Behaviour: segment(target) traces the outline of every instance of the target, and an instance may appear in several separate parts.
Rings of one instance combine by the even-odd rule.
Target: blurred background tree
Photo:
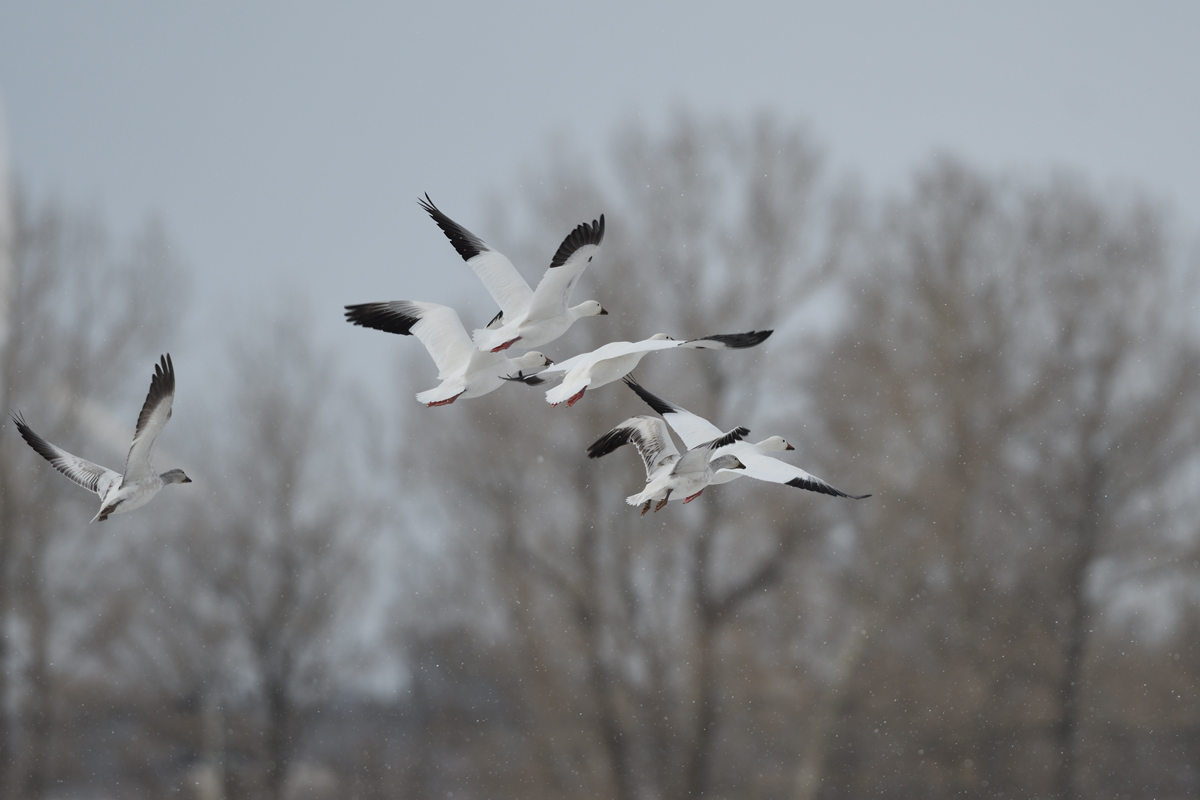
[[[5,409],[26,408],[28,421],[42,436],[92,460],[120,468],[161,342],[169,337],[176,317],[171,304],[158,301],[167,296],[183,302],[182,271],[159,224],[151,223],[128,243],[114,244],[97,214],[49,202],[38,207],[4,186],[5,242],[0,317],[0,399]],[[52,784],[51,751],[55,744],[56,703],[65,675],[56,653],[62,654],[73,620],[90,602],[74,590],[80,573],[102,561],[106,542],[83,536],[81,527],[63,525],[64,518],[94,515],[96,499],[56,474],[23,442],[6,420],[7,434],[0,439],[0,688],[0,792],[30,797],[43,797]],[[123,426],[106,411],[109,404],[128,408],[128,434],[122,441]]]
[[[517,680],[539,756],[549,791],[615,796],[699,796],[718,786],[726,682],[722,667],[737,634],[736,616],[746,602],[779,583],[815,525],[812,501],[793,490],[740,483],[705,493],[701,501],[642,518],[622,500],[642,484],[642,468],[631,452],[596,462],[584,458],[584,446],[631,414],[652,412],[620,384],[590,394],[571,410],[546,406],[541,393],[517,385],[478,403],[455,404],[442,425],[424,424],[429,411],[403,404],[414,449],[433,458],[411,474],[456,517],[479,562],[464,578],[484,605],[501,615],[498,627],[521,672]],[[797,352],[810,329],[799,316],[827,286],[853,221],[854,202],[824,175],[819,152],[807,134],[762,118],[745,127],[683,116],[661,137],[633,128],[618,136],[609,174],[577,158],[562,154],[530,201],[538,242],[552,242],[575,224],[605,211],[610,232],[578,295],[599,298],[611,316],[585,321],[552,346],[555,359],[617,339],[637,340],[659,331],[682,337],[778,327],[768,344],[748,352],[651,355],[638,371],[644,385],[727,428],[746,423],[764,438],[798,410],[804,397],[793,390]],[[510,249],[517,264],[548,264],[546,245]]]
[[[1026,182],[991,178],[950,159],[939,159],[918,173],[911,191],[883,208],[865,258],[850,268],[847,324],[816,364],[809,380],[825,418],[825,449],[853,451],[881,496],[862,515],[844,602],[866,607],[878,634],[864,651],[855,690],[841,708],[837,754],[849,794],[878,790],[878,775],[889,774],[897,791],[973,792],[985,785],[1024,795],[1095,796],[1103,792],[1106,759],[1098,757],[1106,730],[1121,730],[1127,721],[1098,712],[1094,670],[1117,654],[1101,644],[1113,607],[1125,592],[1145,591],[1154,572],[1144,554],[1177,562],[1171,527],[1191,514],[1192,496],[1176,490],[1200,444],[1195,403],[1200,375],[1190,311],[1196,298],[1194,274],[1173,260],[1159,210],[1137,197],[1104,197],[1073,175]],[[893,740],[892,747],[866,745],[877,735]]]
[[[574,297],[600,299],[611,315],[582,321],[545,351],[557,360],[613,340],[775,329],[773,337],[752,351],[655,353],[636,370],[646,388],[726,428],[746,424],[754,441],[779,433],[798,449],[781,457],[870,500],[856,502],[743,479],[644,517],[623,502],[644,480],[632,451],[588,461],[585,446],[628,416],[653,412],[619,383],[589,393],[574,408],[549,408],[540,390],[514,384],[484,398],[429,410],[411,399],[435,372],[419,342],[396,336],[395,392],[380,403],[340,370],[341,350],[310,335],[304,311],[266,302],[228,334],[224,371],[181,391],[167,444],[198,483],[92,534],[88,497],[52,471],[8,430],[0,439],[0,512],[4,602],[5,796],[82,795],[240,797],[711,797],[1190,796],[1200,792],[1197,621],[1196,465],[1200,442],[1195,264],[1152,201],[1100,191],[1078,175],[994,176],[946,156],[929,161],[904,189],[880,198],[831,173],[810,134],[766,116],[742,122],[680,114],[663,130],[625,127],[603,160],[558,150],[488,219],[457,219],[510,257],[532,282],[574,225],[606,214],[607,238]],[[148,365],[170,337],[177,273],[160,233],[140,238],[128,258],[79,257],[50,215],[19,211],[2,385],[7,407],[38,405],[46,437],[90,455],[89,405],[137,408]],[[495,313],[474,275],[446,245],[447,286],[473,287],[463,317],[469,330]],[[372,299],[410,299],[401,280]]]
[[[909,191],[875,204],[823,174],[819,153],[803,133],[760,120],[742,127],[683,116],[666,133],[624,132],[604,172],[570,156],[535,181],[530,213],[543,244],[604,208],[611,232],[582,292],[604,302],[613,315],[577,327],[566,353],[662,330],[681,336],[772,326],[778,333],[761,349],[711,358],[647,360],[637,372],[646,387],[726,427],[742,422],[764,436],[780,432],[800,447],[795,461],[846,489],[877,493],[861,505],[745,481],[709,491],[698,503],[644,519],[619,516],[621,499],[641,482],[633,457],[589,464],[577,449],[644,405],[618,387],[532,419],[527,406],[542,402],[507,391],[486,405],[465,406],[449,429],[424,428],[439,465],[425,472],[478,560],[466,580],[490,615],[505,609],[497,634],[530,674],[518,680],[550,791],[616,796],[722,796],[736,791],[798,797],[1009,792],[1067,797],[1103,791],[1110,737],[1127,740],[1129,719],[1098,717],[1093,672],[1111,656],[1104,622],[1117,602],[1132,603],[1155,573],[1178,579],[1192,497],[1180,490],[1197,453],[1195,275],[1180,259],[1159,208],[1137,196],[1104,196],[1078,177],[996,178],[944,157],[919,170]],[[541,263],[548,254],[510,246],[518,264]],[[1181,788],[1157,777],[1157,790]]]

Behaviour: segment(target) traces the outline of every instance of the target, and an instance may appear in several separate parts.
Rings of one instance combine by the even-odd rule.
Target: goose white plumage
[[[508,376],[552,364],[550,360],[539,352],[531,351],[514,360],[501,353],[482,352],[473,346],[457,313],[447,306],[422,301],[389,301],[345,306],[345,315],[348,321],[356,325],[402,335],[416,335],[430,354],[439,370],[440,385],[416,395],[417,400],[430,407],[448,405],[460,398],[468,399],[488,394],[503,385]]]
[[[531,289],[506,256],[493,249],[477,236],[441,212],[427,195],[417,201],[443,231],[462,258],[471,266],[502,310],[486,328],[474,330],[473,339],[478,350],[500,352],[514,345],[524,349],[540,347],[562,336],[577,319],[609,313],[597,302],[592,299],[573,307],[567,306],[574,286],[599,249],[604,235],[604,217],[577,226],[562,242],[536,289]]]
[[[757,443],[739,440],[724,446],[713,455],[733,454],[746,466],[743,470],[718,472],[709,482],[714,485],[728,482],[743,476],[849,499],[866,499],[871,494],[855,495],[848,494],[802,469],[778,460],[765,453],[796,449],[780,436],[774,436]],[[693,447],[722,435],[720,430],[709,421],[679,406],[661,399],[648,391],[629,375],[623,381],[661,416],[680,437],[686,446]]]
[[[587,389],[599,387],[622,378],[634,369],[645,355],[653,351],[677,348],[710,349],[740,349],[756,346],[769,337],[773,330],[730,334],[721,334],[687,340],[676,340],[666,334],[660,333],[639,342],[612,342],[590,352],[578,355],[560,362],[533,376],[516,376],[509,379],[519,380],[529,385],[537,385],[549,378],[562,376],[562,383],[546,392],[546,399],[553,407],[565,402],[569,408],[580,400]]]
[[[684,497],[685,504],[698,497],[713,480],[719,470],[739,470],[745,468],[737,456],[727,453],[714,457],[714,451],[739,441],[750,432],[741,426],[723,434],[719,431],[713,440],[688,449],[684,454],[680,455],[662,419],[639,414],[623,422],[588,447],[588,458],[599,458],[626,444],[632,444],[642,457],[646,472],[646,485],[642,492],[625,498],[628,504],[640,507],[643,516],[653,504],[656,512],[666,505],[672,494]]]
[[[73,455],[42,438],[28,426],[19,411],[11,412],[13,421],[24,440],[56,469],[77,484],[97,494],[101,500],[100,509],[91,521],[105,521],[111,514],[129,512],[146,504],[166,485],[177,483],[190,483],[191,479],[180,469],[173,469],[161,474],[154,472],[151,463],[151,454],[156,439],[171,416],[175,386],[175,376],[171,358],[168,354],[161,357],[152,377],[149,391],[139,416],[123,474]]]

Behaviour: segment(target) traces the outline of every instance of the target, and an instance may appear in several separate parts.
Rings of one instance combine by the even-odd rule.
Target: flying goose
[[[417,201],[443,231],[462,258],[472,267],[502,310],[486,328],[474,330],[473,337],[475,346],[482,351],[500,352],[516,344],[523,350],[545,345],[563,335],[578,318],[608,314],[598,301],[590,300],[573,307],[567,305],[575,284],[598,250],[604,235],[604,215],[590,223],[581,223],[562,242],[536,289],[531,289],[507,257],[491,248],[481,239],[440,211],[427,195]]]
[[[457,313],[447,306],[419,301],[389,301],[345,306],[345,315],[348,321],[356,325],[403,335],[416,335],[430,354],[439,370],[440,385],[416,395],[417,400],[430,407],[450,404],[461,397],[467,399],[487,394],[501,387],[508,376],[551,364],[551,360],[539,352],[531,351],[514,360],[501,353],[481,352],[473,346]]]
[[[666,505],[673,493],[684,496],[685,504],[698,497],[712,481],[719,470],[737,470],[745,467],[736,455],[728,454],[712,457],[715,450],[741,440],[749,431],[741,426],[723,434],[719,431],[713,440],[691,448],[681,456],[676,448],[662,419],[639,414],[625,421],[601,437],[588,448],[588,458],[599,458],[626,444],[633,444],[642,457],[646,471],[646,485],[641,493],[626,497],[626,502],[635,506],[641,505],[641,515],[647,513],[653,501],[656,512]]]
[[[193,482],[181,469],[173,469],[161,474],[155,473],[151,464],[151,452],[156,439],[171,416],[175,384],[175,377],[171,356],[161,356],[151,380],[149,391],[138,419],[123,475],[73,455],[40,437],[27,425],[20,411],[12,412],[11,417],[24,440],[56,469],[79,485],[97,494],[101,499],[101,507],[92,521],[105,521],[111,514],[127,512],[146,505],[164,485]]]
[[[611,342],[593,351],[575,356],[559,363],[535,375],[510,376],[509,380],[518,380],[529,385],[538,385],[550,377],[562,376],[562,383],[546,392],[546,399],[553,407],[565,402],[569,408],[582,398],[585,391],[618,380],[632,371],[646,354],[658,350],[677,348],[714,349],[738,349],[752,347],[767,339],[773,331],[767,330],[732,334],[721,334],[687,340],[676,340],[666,334],[660,333],[640,342]]]
[[[744,476],[839,497],[864,499],[872,495],[850,495],[803,470],[764,454],[796,449],[780,436],[773,436],[758,443],[738,441],[721,448],[720,454],[734,454],[745,466],[744,470],[736,471],[722,470],[710,480],[711,485],[725,483]],[[681,438],[686,446],[694,447],[721,435],[721,431],[709,421],[679,406],[663,400],[648,391],[629,375],[623,381],[660,415]]]

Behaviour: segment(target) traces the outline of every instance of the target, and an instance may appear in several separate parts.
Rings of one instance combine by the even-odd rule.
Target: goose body
[[[743,470],[722,469],[710,480],[711,485],[725,483],[744,476],[834,496],[855,499],[866,499],[870,494],[856,495],[848,494],[802,469],[766,454],[796,449],[780,436],[773,436],[757,443],[740,440],[723,445],[714,455],[733,454],[745,465]],[[628,375],[623,381],[640,397],[651,406],[680,437],[686,446],[693,447],[721,435],[721,431],[709,421],[679,406],[661,399],[648,391]]]
[[[486,352],[500,352],[514,346],[524,349],[539,347],[561,337],[579,318],[608,314],[598,302],[591,300],[572,307],[568,305],[574,286],[599,249],[604,235],[604,215],[590,223],[581,223],[564,240],[552,258],[550,265],[535,289],[531,289],[508,258],[439,210],[427,195],[419,203],[446,235],[459,254],[474,270],[502,310],[488,326],[473,332],[475,347]]]
[[[655,512],[665,506],[672,496],[682,497],[685,504],[699,496],[720,470],[739,470],[745,467],[733,454],[714,455],[714,451],[738,441],[750,431],[740,427],[719,435],[715,439],[691,448],[681,455],[672,440],[663,419],[640,415],[627,419],[588,447],[588,458],[601,457],[626,444],[632,444],[642,457],[646,472],[646,485],[642,491],[626,498],[627,504],[640,506],[643,516],[653,504]]]
[[[105,521],[111,514],[129,512],[146,504],[166,485],[177,483],[190,483],[191,479],[181,470],[173,469],[161,474],[155,472],[151,464],[151,453],[157,437],[171,416],[175,386],[175,376],[171,359],[168,354],[161,357],[155,369],[148,394],[140,413],[123,474],[78,457],[47,441],[32,430],[18,411],[11,414],[13,421],[24,440],[56,469],[77,484],[97,494],[101,502],[99,511],[91,521]]]
[[[676,340],[666,334],[660,333],[639,342],[611,342],[587,353],[578,355],[553,365],[537,375],[514,378],[530,385],[537,385],[549,378],[562,376],[562,383],[546,392],[546,401],[555,406],[565,402],[569,408],[580,400],[587,389],[596,388],[620,379],[633,370],[647,354],[660,350],[680,348],[703,349],[741,349],[755,346],[771,336],[772,330],[730,334],[721,334],[687,340]]]
[[[415,335],[421,341],[439,369],[438,378],[441,382],[437,387],[417,394],[416,399],[430,407],[450,404],[459,398],[468,399],[488,394],[503,385],[508,376],[553,363],[541,353],[532,351],[514,359],[500,353],[482,352],[473,346],[457,313],[449,307],[421,301],[391,301],[346,306],[345,316],[352,324],[402,335]]]

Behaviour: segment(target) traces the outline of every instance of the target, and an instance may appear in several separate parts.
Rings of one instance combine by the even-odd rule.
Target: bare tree
[[[1189,314],[1196,272],[1179,268],[1158,209],[1137,199],[1103,196],[1076,178],[998,179],[944,158],[921,170],[905,193],[871,206],[831,182],[806,134],[765,117],[744,125],[679,115],[664,133],[628,128],[602,165],[560,154],[521,206],[468,225],[523,265],[544,264],[572,226],[605,212],[608,236],[578,291],[610,309],[543,349],[557,360],[609,340],[775,328],[775,336],[754,351],[652,354],[638,373],[646,387],[724,426],[747,424],[757,437],[780,433],[799,447],[795,461],[845,488],[876,494],[860,504],[747,480],[708,489],[698,501],[642,517],[622,499],[642,485],[634,456],[587,460],[585,445],[646,405],[618,384],[593,392],[572,408],[549,408],[538,389],[514,384],[486,397],[430,410],[410,400],[432,369],[416,341],[395,338],[401,361],[397,440],[296,313],[241,328],[204,413],[195,399],[170,429],[185,445],[194,491],[163,514],[153,506],[94,536],[85,497],[10,435],[0,437],[0,580],[5,620],[0,691],[15,711],[0,739],[5,796],[44,796],[64,776],[80,791],[109,789],[80,754],[104,762],[129,796],[153,797],[201,783],[215,796],[296,796],[313,774],[312,792],[616,797],[950,795],[1146,796],[1195,793],[1193,741],[1200,741],[1200,707],[1187,696],[1196,678],[1195,499],[1200,361]],[[105,439],[85,427],[105,403],[141,399],[145,362],[166,347],[133,329],[166,252],[150,235],[119,259],[72,214],[20,211],[10,321],[0,377],[8,405],[34,405],[55,441]],[[346,710],[347,741],[323,750],[313,734],[369,659],[399,645],[408,657],[408,694],[371,719]],[[369,609],[391,593],[398,640],[363,641]],[[481,287],[447,246],[447,282]],[[403,506],[404,523],[383,518],[385,505]]]
[[[1197,451],[1197,420],[1184,401],[1194,394],[1196,348],[1182,312],[1196,291],[1171,257],[1156,208],[1134,199],[1101,198],[1075,178],[1058,176],[1039,183],[992,178],[945,158],[918,174],[910,193],[887,202],[859,236],[852,197],[823,190],[809,146],[767,123],[749,130],[686,119],[661,139],[634,130],[621,137],[609,184],[564,159],[530,213],[542,243],[601,210],[609,216],[608,237],[584,284],[612,313],[581,325],[546,351],[553,357],[660,330],[686,335],[773,325],[779,332],[758,351],[680,363],[663,357],[640,376],[644,384],[706,416],[788,434],[818,473],[877,493],[860,506],[739,483],[707,492],[697,504],[644,519],[621,517],[621,498],[637,485],[637,467],[616,457],[589,464],[577,448],[643,406],[617,389],[600,390],[567,412],[506,390],[477,403],[407,413],[412,445],[431,455],[420,472],[461,556],[460,608],[510,643],[529,673],[513,680],[534,746],[527,768],[553,793],[568,791],[616,796],[696,796],[729,792],[772,741],[798,742],[801,748],[773,756],[780,775],[757,780],[764,791],[808,797],[880,790],[946,795],[992,787],[1019,793],[1088,790],[1089,671],[1103,656],[1085,646],[1109,600],[1096,594],[1097,564],[1116,583],[1146,575],[1153,558],[1124,549],[1187,513],[1168,491]],[[521,264],[539,263],[539,254],[485,234]],[[793,710],[785,722],[759,709],[771,700]],[[773,427],[800,413],[809,424],[801,431]],[[825,279],[834,264],[845,283]]]
[[[0,399],[6,409],[22,404],[39,408],[38,431],[63,444],[89,439],[93,446],[105,443],[96,419],[105,419],[104,406],[115,398],[130,399],[138,394],[127,385],[161,348],[182,303],[179,274],[160,227],[152,224],[135,240],[115,253],[101,222],[94,216],[53,205],[32,209],[16,194],[7,274],[8,307],[3,310],[6,329],[0,359]],[[4,708],[17,707],[19,715],[0,726],[0,791],[41,798],[50,787],[54,668],[50,652],[54,631],[74,611],[61,605],[63,585],[51,562],[78,543],[79,525],[71,520],[87,517],[82,493],[34,459],[19,437],[7,435],[0,439],[0,611],[5,623],[0,634],[0,694]],[[14,732],[19,724],[27,745],[20,754],[14,748]],[[10,680],[18,671],[23,681]]]
[[[918,175],[912,193],[887,208],[850,292],[849,322],[811,378],[827,421],[830,447],[856,452],[880,493],[858,535],[856,563],[848,569],[845,602],[874,611],[879,635],[864,652],[856,687],[842,707],[841,780],[851,795],[871,790],[886,769],[889,787],[920,786],[929,795],[976,791],[983,780],[999,790],[1073,797],[1080,786],[1087,646],[1101,601],[1089,591],[1088,575],[1125,535],[1153,536],[1155,525],[1130,513],[1140,498],[1157,497],[1196,450],[1197,421],[1182,399],[1196,392],[1196,349],[1184,330],[1181,299],[1195,294],[1173,270],[1158,217],[1146,203],[1102,200],[1075,179],[1062,178],[1027,185],[988,178],[944,159]],[[911,730],[894,751],[868,745],[861,736],[845,736],[866,718]],[[899,769],[893,760],[915,746],[921,751],[920,769]],[[900,710],[915,706],[932,716],[905,717]]]
[[[614,456],[599,463],[583,458],[584,445],[631,413],[648,413],[641,401],[618,385],[595,392],[570,410],[551,408],[521,385],[443,410],[410,409],[411,444],[431,458],[412,479],[427,478],[467,550],[479,555],[468,581],[503,613],[504,632],[531,671],[519,684],[544,763],[529,766],[547,776],[552,789],[620,797],[704,795],[720,783],[713,771],[721,725],[727,674],[722,665],[722,633],[746,602],[779,583],[791,558],[806,543],[802,525],[814,497],[778,487],[732,485],[709,491],[696,503],[642,519],[622,501],[640,482],[637,465]],[[764,117],[747,126],[680,115],[663,136],[632,128],[618,138],[610,179],[591,175],[574,160],[562,158],[530,203],[540,249],[503,247],[517,263],[541,263],[561,235],[580,220],[607,213],[609,233],[580,290],[604,303],[611,316],[586,321],[546,349],[555,359],[617,339],[638,339],[659,331],[685,336],[772,327],[778,332],[759,350],[657,359],[644,384],[715,420],[760,415],[754,426],[780,424],[798,403],[770,390],[794,375],[805,332],[798,312],[817,297],[837,258],[854,206],[833,191],[821,171],[821,158],[805,134]],[[756,512],[722,502],[725,495],[771,497]],[[768,419],[766,397],[784,402]]]
[[[285,796],[304,770],[300,763],[313,724],[339,693],[352,691],[363,661],[364,609],[375,602],[384,573],[372,567],[380,527],[380,495],[367,474],[371,464],[353,457],[371,449],[359,420],[372,414],[364,399],[339,377],[333,352],[316,344],[301,312],[282,310],[277,320],[245,336],[240,331],[228,341],[228,372],[208,382],[220,390],[191,398],[189,415],[172,423],[186,443],[194,490],[171,511],[111,545],[86,571],[72,571],[80,594],[92,601],[70,644],[75,681],[78,704],[122,708],[130,721],[120,742],[106,741],[109,762],[130,796],[156,797],[196,783],[218,797]],[[89,785],[89,775],[74,775],[78,784]],[[86,730],[70,741],[87,741]]]
[[[1045,316],[1058,322],[1047,382],[1055,381],[1055,404],[1031,421],[1042,462],[1035,473],[1021,476],[1040,496],[1038,505],[1050,529],[1063,537],[1058,592],[1063,663],[1057,693],[1061,704],[1054,736],[1062,760],[1057,779],[1057,795],[1065,799],[1090,794],[1081,756],[1089,714],[1083,706],[1090,689],[1086,671],[1089,641],[1104,603],[1089,592],[1089,577],[1102,557],[1131,561],[1135,572],[1144,567],[1136,544],[1157,533],[1160,524],[1143,509],[1148,499],[1160,509],[1178,507],[1167,488],[1193,459],[1200,442],[1200,418],[1190,401],[1200,390],[1200,350],[1189,335],[1196,289],[1194,273],[1181,272],[1172,262],[1159,212],[1143,203],[1126,209],[1099,202],[1076,183],[1063,181],[1027,201],[1026,232],[1049,274],[1046,296],[1053,301]]]
[[[346,634],[367,596],[367,564],[378,519],[372,498],[355,489],[357,469],[345,448],[362,440],[361,432],[341,414],[349,405],[339,390],[333,356],[315,345],[301,314],[292,311],[263,334],[236,339],[230,345],[231,373],[223,408],[238,409],[234,419],[225,410],[212,414],[211,489],[183,544],[191,552],[206,602],[193,604],[192,609],[208,607],[224,626],[227,684],[244,685],[259,707],[263,791],[269,797],[284,798],[287,777],[304,732],[307,711],[330,694],[330,680],[353,663],[354,636]]]

